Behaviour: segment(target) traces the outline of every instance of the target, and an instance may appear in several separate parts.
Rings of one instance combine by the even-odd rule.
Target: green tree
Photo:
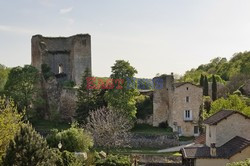
[[[204,78],[203,89],[203,94],[204,96],[208,96],[208,80],[206,74]]]
[[[5,83],[6,83],[10,69],[6,67],[5,66],[0,64],[0,92],[3,91]]]
[[[96,162],[96,166],[105,166],[103,165],[108,166],[129,166],[131,165],[129,156],[115,155],[109,154],[111,155],[109,155],[105,158],[101,158],[99,157]]]
[[[250,116],[250,107],[246,105],[246,104],[245,100],[241,99],[242,98],[237,95],[230,95],[229,97],[225,99],[226,98],[220,98],[213,102],[212,101],[211,108],[209,115],[212,115],[219,111],[223,109],[227,109],[239,111],[246,115]]]
[[[7,147],[9,143],[14,137],[15,135],[18,131],[22,122],[21,119],[22,119],[22,115],[18,113],[13,101],[12,100],[8,100],[5,98],[0,97],[0,138],[0,162],[2,158],[2,157],[5,153]]]
[[[204,79],[203,73],[202,75],[201,73],[200,80],[200,86],[203,87]]]
[[[212,77],[212,99],[214,102],[217,98],[217,82],[214,75]]]
[[[114,110],[124,111],[123,112],[128,115],[128,117],[134,118],[136,114],[136,108],[135,104],[136,104],[135,98],[138,94],[138,90],[135,88],[137,87],[136,83],[133,78],[137,71],[133,66],[131,66],[129,62],[122,60],[117,60],[115,64],[111,67],[112,69],[112,73],[110,77],[114,80],[114,88],[108,90],[106,94],[105,93],[105,98],[108,103],[108,107]]]
[[[5,85],[5,92],[7,96],[13,98],[13,99],[17,105],[18,111],[22,111],[22,110],[26,109],[27,113],[29,114],[31,110],[31,106],[34,100],[35,100],[34,96],[38,91],[37,84],[39,80],[39,74],[38,70],[34,67],[29,65],[27,65],[22,68],[23,67],[16,67],[11,69],[8,79]]]
[[[6,166],[20,165],[21,166],[31,166],[40,165],[38,166],[52,165],[52,166],[56,164],[57,159],[54,155],[53,150],[49,149],[45,140],[42,136],[37,133],[29,124],[23,124],[19,132],[15,137],[10,143],[6,152],[6,154],[3,158],[3,165]]]
[[[47,140],[50,147],[54,147],[55,149],[58,145],[60,141],[62,145],[62,150],[66,150],[70,152],[87,152],[93,145],[93,140],[91,136],[83,129],[78,127],[77,126],[76,124],[72,124],[71,128],[58,132],[58,130],[53,130],[51,134],[47,136]]]
[[[89,111],[94,110],[101,106],[98,105],[98,94],[100,94],[100,90],[93,88],[90,87],[90,80],[93,86],[95,84],[93,79],[91,79],[91,74],[89,69],[86,69],[83,76],[81,85],[78,90],[77,93],[77,102],[76,117],[77,121],[82,124],[86,122],[86,118],[88,117]]]
[[[136,117],[140,119],[146,119],[148,116],[153,114],[153,101],[151,97],[150,96],[142,95],[138,95],[140,96],[136,96],[135,101],[136,99],[136,106],[137,110]]]

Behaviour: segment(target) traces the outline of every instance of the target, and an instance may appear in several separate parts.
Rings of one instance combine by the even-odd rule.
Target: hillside
[[[218,57],[211,60],[209,63],[198,66],[198,68],[195,68],[188,71],[181,77],[180,81],[188,81],[197,84],[199,83],[200,76],[201,74],[206,75],[207,75],[210,79],[212,74],[217,75],[217,78],[219,82],[221,82],[225,83],[225,81],[229,81],[234,80],[235,77],[245,77],[245,78],[250,76],[250,52],[243,52],[238,53],[235,53],[229,61],[225,58]]]

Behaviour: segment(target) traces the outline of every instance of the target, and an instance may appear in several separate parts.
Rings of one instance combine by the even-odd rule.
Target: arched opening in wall
[[[63,72],[63,65],[61,64],[59,64],[58,68],[59,66],[59,74],[62,74]]]

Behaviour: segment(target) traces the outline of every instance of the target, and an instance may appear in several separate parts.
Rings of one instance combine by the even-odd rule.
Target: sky
[[[25,64],[31,64],[31,39],[32,35],[39,34],[46,36],[70,36],[82,33],[87,33],[91,35],[92,53],[92,70],[94,76],[109,76],[111,73],[111,67],[115,62],[115,60],[125,60],[130,62],[138,71],[137,77],[150,78],[154,77],[157,73],[164,74],[169,74],[172,72],[178,74],[183,74],[188,70],[195,68],[202,64],[208,63],[212,58],[219,57],[225,57],[229,60],[235,52],[242,52],[250,50],[250,0],[7,0],[0,0],[0,63],[9,67],[22,66]]]

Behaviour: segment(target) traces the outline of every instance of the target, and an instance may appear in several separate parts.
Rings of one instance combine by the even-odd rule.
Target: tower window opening
[[[61,64],[59,64],[59,74],[62,74],[63,72],[63,65]]]

